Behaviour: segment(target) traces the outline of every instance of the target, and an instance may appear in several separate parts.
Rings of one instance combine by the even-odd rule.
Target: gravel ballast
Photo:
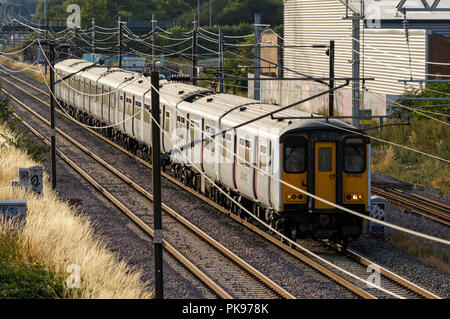
[[[353,298],[349,294],[331,284],[319,276],[312,276],[287,257],[280,258],[280,254],[253,234],[224,215],[198,199],[189,196],[177,187],[166,184],[162,199],[172,208],[183,213],[183,216],[217,239],[221,239],[226,246],[245,258],[251,264],[255,263],[265,271],[277,270],[273,279],[289,287],[296,287],[295,293],[298,298]],[[140,268],[144,273],[144,279],[150,281],[149,289],[153,289],[153,243],[133,223],[98,193],[83,179],[62,163],[58,162],[58,189],[63,199],[82,199],[82,213],[90,216],[96,233],[104,237],[110,248],[131,265]],[[351,242],[350,247],[370,259],[443,297],[450,297],[450,282],[448,274],[421,262],[402,250],[395,247],[392,244],[363,235],[358,242]],[[165,258],[165,293],[167,298],[214,298],[207,289],[201,287],[196,279],[176,263]],[[386,221],[446,239],[450,238],[448,228],[428,220],[389,208]],[[151,175],[147,175],[147,183],[142,178],[142,172],[136,165],[136,170],[129,176],[150,189]],[[436,246],[437,252],[449,255],[449,248]],[[388,239],[395,234],[388,229]],[[416,242],[411,238],[411,244]],[[39,87],[44,87],[40,82]]]

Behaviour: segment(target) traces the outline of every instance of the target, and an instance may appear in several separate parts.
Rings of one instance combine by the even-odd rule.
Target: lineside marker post
[[[260,68],[261,48],[260,44],[261,40],[261,31],[260,27],[261,21],[261,14],[259,13],[255,13],[254,18],[255,35],[254,42],[254,80],[255,78],[254,85],[254,99],[259,101],[260,99],[260,90],[261,86],[260,79]]]
[[[55,52],[54,43],[48,43],[49,51],[49,58],[51,66],[50,73],[50,86],[51,92],[50,97],[51,115],[50,113],[51,120],[50,118],[51,126],[51,171],[52,189],[56,189],[56,151],[55,128],[55,108],[56,102],[54,97],[55,95],[55,77],[54,73],[55,61]]]
[[[198,22],[198,18],[199,20],[198,14],[194,16],[193,26],[192,45],[192,52],[193,76],[193,85],[197,85],[198,84],[197,77],[197,61],[198,63],[197,54],[197,42]]]
[[[91,46],[92,54],[92,63],[95,63],[95,48],[96,44],[95,39],[96,35],[95,34],[95,19],[93,16],[92,21],[92,42]]]
[[[155,46],[156,36],[155,38],[156,32],[156,26],[157,20],[156,22],[155,17],[153,13],[152,16],[152,53],[152,71],[154,71],[156,70],[155,57]]]
[[[122,67],[122,24],[121,17],[119,14],[118,21],[118,66],[119,68]]]
[[[333,79],[335,75],[335,41],[331,39],[330,43],[329,52],[329,75],[330,79],[329,84],[329,89],[332,90],[334,87],[334,81]],[[330,91],[329,98],[329,115],[331,118],[334,114],[334,92],[335,91]]]
[[[219,58],[220,78],[219,92],[223,93],[225,92],[224,85],[224,37],[223,30],[221,29],[219,29]]]
[[[153,119],[152,124],[152,162],[153,168],[152,173],[153,189],[154,231],[155,268],[155,291],[156,299],[163,299],[163,266],[162,227],[161,204],[161,174],[160,151],[160,133],[158,125],[156,123],[160,124],[160,99],[159,92],[155,90],[159,88],[159,72],[153,70],[151,74],[152,92],[151,96],[152,106],[152,115]]]

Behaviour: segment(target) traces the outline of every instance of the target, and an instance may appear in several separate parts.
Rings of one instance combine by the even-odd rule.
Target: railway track
[[[164,214],[166,233],[171,235],[163,242],[164,248],[219,296],[223,298],[294,298],[290,294],[269,279],[184,218],[174,210],[162,203]],[[123,212],[129,217],[144,231],[153,238],[153,230],[148,226],[149,222],[144,222],[143,217],[150,217],[146,214],[135,214],[125,203],[127,198],[132,198],[135,202],[138,194],[147,200],[143,208],[148,212],[152,211],[150,202],[154,201],[153,196],[116,169],[59,129],[55,129],[58,134],[87,155],[80,158],[80,154],[72,154],[72,157],[79,157],[75,161],[58,149],[58,155]],[[45,138],[29,124],[22,120],[25,126],[49,146],[49,141]],[[29,108],[27,110],[49,127],[50,123]],[[107,180],[112,187],[100,184],[98,180]],[[105,169],[101,174],[96,168],[100,163]],[[26,108],[25,104],[14,98],[15,102]],[[134,192],[124,191],[127,187],[132,188]],[[181,248],[179,243],[190,243]],[[90,165],[90,159],[96,162]],[[175,238],[170,238],[173,234],[177,234]],[[122,180],[120,185],[116,179]],[[106,169],[111,174],[105,174]],[[60,145],[59,149],[66,147]]]
[[[165,173],[164,177],[193,194],[222,212],[228,215],[267,240],[291,257],[295,258],[308,265],[325,276],[337,282],[359,296],[365,298],[391,298],[395,296],[403,298],[436,298],[438,297],[429,292],[408,282],[408,281],[384,269],[382,273],[383,277],[382,286],[385,290],[389,288],[392,292],[391,294],[384,292],[373,294],[373,289],[367,287],[366,283],[356,280],[350,276],[346,275],[345,271],[358,273],[358,277],[363,278],[367,278],[367,264],[383,269],[382,267],[363,261],[362,257],[356,258],[342,255],[334,250],[334,254],[329,248],[325,251],[317,246],[310,243],[302,243],[316,254],[316,257],[307,256],[308,254],[300,252],[284,244],[280,241],[251,223],[236,216],[202,195],[189,188],[186,188],[183,184]],[[150,164],[144,161],[139,157],[127,151],[121,147],[113,143],[96,132],[89,130],[95,135],[145,165],[151,168]],[[47,102],[33,95],[28,91],[9,81],[4,80],[38,101],[48,106]],[[39,93],[48,97],[48,93],[20,79],[16,78],[17,82],[22,83]],[[322,257],[330,262],[339,264],[344,270],[344,274],[341,274],[328,264],[320,260]],[[131,182],[125,180],[126,185]],[[142,189],[139,194],[143,195]],[[137,189],[141,188],[137,184]],[[100,186],[99,190],[103,192]],[[389,272],[389,276],[385,275]]]
[[[404,208],[406,212],[410,212],[427,218],[435,221],[447,226],[450,226],[450,205],[432,198],[413,192],[409,194],[399,190],[393,189],[388,189],[372,187],[372,193],[383,197],[394,204]]]

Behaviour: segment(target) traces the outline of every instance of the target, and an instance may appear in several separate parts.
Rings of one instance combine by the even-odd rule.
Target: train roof
[[[301,131],[324,130],[332,130],[341,129],[344,131],[350,131],[358,133],[364,133],[353,126],[342,121],[334,119],[330,119],[324,116],[319,116],[315,115],[307,119],[305,118],[300,119],[294,123],[282,130],[280,136],[283,136],[290,133],[295,132]]]
[[[262,102],[244,97],[228,94],[218,94],[211,90],[189,84],[160,80],[161,104],[175,107],[182,112],[196,113],[206,119],[218,121],[226,128],[232,127],[246,122],[264,114],[268,114],[280,108],[279,106]],[[315,115],[291,108],[274,114],[274,118],[267,116],[259,120],[246,125],[246,130],[252,131],[257,135],[281,136],[295,131],[320,130],[330,130],[338,128],[359,132],[356,128],[344,122]],[[127,71],[119,68],[96,66],[80,72],[77,76],[82,76],[99,83],[114,88],[119,87],[128,94],[134,94],[145,95],[149,99],[150,85],[150,80],[139,73]],[[75,73],[86,67],[94,65],[93,63],[78,59],[68,59],[58,63],[55,68],[70,73]]]

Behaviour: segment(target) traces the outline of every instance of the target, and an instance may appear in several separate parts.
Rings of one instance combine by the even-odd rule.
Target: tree
[[[150,20],[152,14],[155,14],[158,20],[171,20],[180,21],[186,26],[191,26],[194,15],[197,11],[197,0],[135,0],[131,1],[127,0],[48,0],[48,14],[49,20],[65,20],[69,14],[65,11],[69,4],[75,3],[81,6],[82,22],[84,26],[89,26],[94,15],[98,24],[104,26],[115,26],[119,14],[126,20]],[[222,25],[235,25],[243,23],[253,23],[255,13],[259,12],[262,16],[262,22],[270,24],[273,26],[282,24],[283,18],[283,9],[282,0],[211,0],[212,8],[212,18],[213,24]],[[209,0],[201,0],[201,14],[200,19],[201,25],[209,25]],[[37,19],[44,20],[44,0],[39,0],[36,11]]]

